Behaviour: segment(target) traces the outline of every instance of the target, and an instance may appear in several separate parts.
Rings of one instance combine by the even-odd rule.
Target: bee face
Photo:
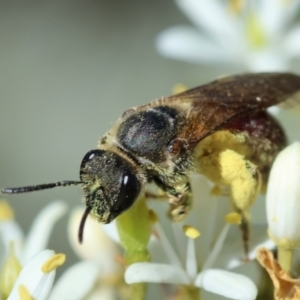
[[[131,207],[131,206],[139,195],[141,185],[130,164],[121,157],[113,152],[106,150],[91,150],[83,158],[80,169],[80,177],[84,194],[84,199],[87,205],[90,209],[91,215],[100,222],[109,223],[124,211]]]

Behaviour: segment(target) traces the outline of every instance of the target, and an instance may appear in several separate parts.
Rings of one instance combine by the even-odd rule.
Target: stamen
[[[229,3],[229,9],[231,13],[232,11],[232,13],[237,15],[237,14],[241,13],[242,10],[245,5],[245,0],[230,0]]]
[[[9,247],[9,251],[7,257],[4,262],[1,272],[0,277],[0,288],[1,294],[3,299],[7,299],[9,296],[18,277],[20,273],[22,268],[20,263],[17,257],[16,256],[15,251],[14,242],[11,241]]]
[[[6,221],[14,219],[14,213],[11,207],[7,201],[3,199],[4,200],[0,200],[0,221]]]
[[[66,255],[62,253],[58,254],[56,254],[46,261],[43,265],[41,269],[43,273],[49,273],[55,269],[63,264],[65,264],[64,263],[66,259]]]
[[[224,219],[225,219],[225,221],[229,224],[233,224],[240,225],[242,221],[242,217],[241,214],[240,214],[236,212],[232,212],[232,213],[227,214]]]
[[[200,236],[201,233],[195,228],[189,225],[184,225],[183,228],[182,228],[185,234],[188,238],[194,239]]]
[[[219,255],[221,251],[225,240],[229,230],[230,226],[229,224],[226,224],[222,230],[211,252],[202,269],[203,271],[207,269],[211,268],[216,259]]]
[[[186,263],[186,271],[190,279],[192,280],[196,277],[197,273],[197,263],[195,247],[195,238],[188,238],[187,248]]]
[[[19,288],[19,295],[21,300],[34,300],[34,299],[30,294],[28,290],[24,285],[20,285]]]
[[[154,226],[154,227],[157,232],[159,236],[159,240],[160,240],[165,253],[171,264],[177,267],[182,268],[182,264],[179,258],[171,245],[168,240],[159,222],[157,222]]]
[[[187,89],[188,91],[188,87],[185,85],[181,83],[176,84],[173,88],[172,91],[173,94],[178,94],[186,91]]]

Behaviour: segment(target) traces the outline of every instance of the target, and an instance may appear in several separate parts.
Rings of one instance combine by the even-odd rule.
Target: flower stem
[[[292,261],[293,253],[294,253],[294,249],[285,247],[278,246],[278,261],[282,268],[282,269],[288,273],[290,273]]]
[[[152,224],[149,215],[149,211],[145,199],[141,198],[136,201],[136,202],[131,208],[118,217],[116,221],[118,230],[122,245],[124,247],[125,251],[124,259],[127,266],[139,262],[145,262],[150,261],[150,255],[147,248],[151,233]],[[146,283],[137,283],[131,285],[131,295],[130,299],[135,300],[144,300],[146,291]]]
[[[131,292],[130,299],[135,300],[144,300],[145,298],[146,291],[147,287],[147,284],[145,283],[134,283],[136,284],[131,284]]]

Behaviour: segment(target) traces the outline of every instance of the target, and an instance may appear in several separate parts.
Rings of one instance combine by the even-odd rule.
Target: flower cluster
[[[156,45],[159,52],[164,56],[193,63],[200,63],[208,65],[216,65],[223,64],[235,68],[240,71],[270,71],[287,70],[295,59],[300,59],[300,22],[297,18],[300,4],[299,0],[284,1],[280,0],[253,0],[249,1],[237,0],[224,1],[220,0],[176,0],[177,5],[191,20],[194,26],[180,25],[165,30],[157,38]]]
[[[53,286],[57,267],[63,264],[66,258],[65,254],[57,254],[52,250],[46,249],[50,234],[55,223],[59,219],[64,215],[67,209],[67,205],[61,201],[55,201],[46,206],[37,216],[34,220],[27,236],[24,235],[19,225],[14,219],[14,214],[7,202],[2,200],[0,203],[0,254],[1,270],[0,277],[0,298],[13,300],[18,299],[56,300],[63,299],[81,299],[88,293],[95,284],[100,272],[99,268],[92,263],[87,261],[83,261],[76,264],[67,270]],[[81,274],[85,274],[83,278]]]

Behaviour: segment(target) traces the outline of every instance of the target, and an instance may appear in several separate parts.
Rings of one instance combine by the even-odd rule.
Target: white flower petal
[[[295,142],[283,150],[282,150],[276,158],[270,173],[266,199],[267,215],[269,230],[272,236],[278,241],[282,239],[296,243],[300,243],[300,183],[300,142]]]
[[[257,289],[254,283],[246,276],[222,270],[214,269],[209,269],[198,275],[195,281],[195,285],[204,289],[207,291],[232,299],[241,300],[252,300],[256,299],[257,293]]]
[[[194,29],[186,26],[179,26],[168,29],[159,34],[156,40],[156,46],[158,50],[162,55],[176,59],[183,60],[194,63],[196,62],[209,63],[216,63],[223,62],[227,60],[231,62],[234,61],[234,57],[231,57],[231,54],[226,52],[226,50],[202,35]]]
[[[284,71],[288,70],[289,66],[290,59],[287,55],[283,53],[278,51],[279,50],[274,48],[270,47],[266,48],[259,51],[253,51],[248,53],[248,58],[246,61],[248,70],[252,71],[253,72],[260,72],[264,71],[265,72]]]
[[[22,254],[21,261],[24,263],[34,255],[43,249],[45,249],[47,244],[53,227],[57,221],[59,219],[65,214],[67,210],[67,206],[65,202],[57,200],[49,204],[37,215],[32,224],[26,240],[26,244],[24,245],[24,249]]]
[[[295,57],[299,57],[300,55],[300,25],[298,25],[287,33],[283,46],[284,48],[290,56]]]
[[[232,38],[236,32],[236,25],[233,18],[230,14],[227,8],[227,3],[222,1],[214,0],[206,0],[202,1],[196,0],[177,0],[177,4],[186,15],[198,26],[200,30],[205,30],[207,34],[220,41],[222,40],[222,45],[226,46],[226,45],[230,39],[233,43]]]
[[[129,284],[143,282],[162,283],[177,284],[181,284],[185,285],[190,284],[189,279],[186,274],[182,269],[168,265],[163,264],[147,263],[137,263],[130,265],[127,269],[125,273],[125,281]]]
[[[1,248],[3,247],[3,250],[1,249],[0,253],[0,262],[1,264],[1,259],[5,258],[8,252],[10,242],[13,241],[14,243],[14,247],[16,255],[19,259],[23,245],[24,237],[24,235],[22,230],[18,223],[13,220],[8,220],[6,221],[1,221],[0,224],[0,236],[2,240],[1,243]]]
[[[42,300],[46,299],[52,287],[55,276],[55,269],[49,273],[42,272],[41,268],[46,261],[52,257],[55,253],[51,250],[44,250],[34,256],[26,263],[19,276],[8,299],[9,300],[15,300],[20,299],[19,293],[19,289],[20,285],[24,285],[27,289],[29,293],[33,298],[38,300]]]
[[[119,246],[109,237],[101,230],[107,225],[101,225],[90,217],[86,219],[83,238],[83,242],[81,245],[78,240],[78,232],[79,224],[83,214],[84,210],[81,206],[80,208],[76,208],[71,212],[68,227],[68,232],[70,243],[78,256],[82,259],[89,260],[97,264],[98,267],[101,271],[101,275],[106,276],[114,274],[119,271],[121,267],[115,259],[116,256],[121,255],[121,250]]]
[[[116,221],[114,221],[112,222],[104,225],[102,224],[99,225],[105,234],[109,237],[116,243],[120,245],[121,245],[120,237],[118,231],[116,224]]]
[[[285,1],[277,0],[265,0],[261,1],[257,1],[258,6],[254,13],[259,13],[260,17],[259,19],[262,24],[263,28],[266,32],[269,38],[272,40],[276,39],[278,36],[282,34],[282,31],[286,20],[284,16],[286,6],[284,2]]]
[[[279,106],[273,105],[275,106],[268,107],[267,109],[268,113],[269,113],[274,116],[276,116],[280,113],[281,109]]]
[[[76,264],[71,267],[64,272],[58,281],[55,285],[48,299],[49,300],[63,300],[67,299],[78,300],[82,299],[91,291],[97,280],[100,272],[100,270],[98,266],[91,262],[84,261]]]

